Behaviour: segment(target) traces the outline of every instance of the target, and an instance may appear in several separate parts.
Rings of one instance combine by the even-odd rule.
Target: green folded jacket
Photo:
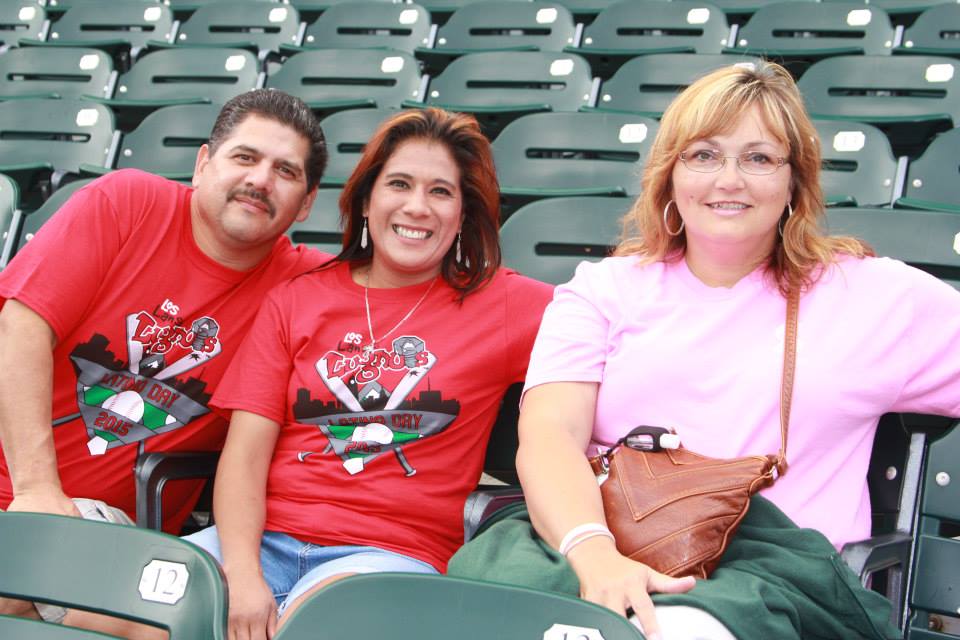
[[[889,621],[891,606],[884,597],[861,586],[858,578],[847,566],[828,540],[816,530],[799,528],[770,501],[755,495],[746,515],[713,575],[708,580],[698,580],[696,587],[686,594],[653,594],[653,601],[659,605],[682,605],[704,609],[722,622],[739,640],[840,639],[894,640],[903,637]],[[564,557],[540,539],[531,524],[524,504],[520,503],[501,509],[478,536],[459,550],[449,562],[448,574],[523,586],[578,596],[580,583]]]

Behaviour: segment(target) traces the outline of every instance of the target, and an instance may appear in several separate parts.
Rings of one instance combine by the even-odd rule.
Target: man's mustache
[[[276,211],[273,204],[263,192],[256,190],[239,188],[231,190],[228,194],[228,201],[233,200],[237,197],[244,197],[252,200],[256,200],[262,202],[267,206],[268,212],[271,219],[275,217]]]

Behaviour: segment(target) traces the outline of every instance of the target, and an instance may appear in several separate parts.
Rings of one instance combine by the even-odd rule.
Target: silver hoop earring
[[[456,244],[455,261],[458,264],[462,262],[461,237],[461,233],[462,232],[458,231]]]
[[[667,234],[674,237],[679,236],[682,232],[684,228],[684,222],[681,217],[681,224],[676,232],[671,231],[668,225],[667,218],[670,205],[675,203],[671,199],[664,208],[663,213],[663,219],[665,230]]]
[[[360,248],[365,250],[368,246],[368,229],[367,220],[365,217],[363,221],[363,226],[361,231]]]

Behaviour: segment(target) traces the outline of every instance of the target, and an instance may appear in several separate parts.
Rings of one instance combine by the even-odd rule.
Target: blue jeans
[[[278,617],[295,600],[317,584],[334,575],[349,573],[401,572],[438,574],[434,567],[420,560],[375,547],[365,546],[324,546],[300,541],[283,533],[264,531],[260,551],[260,557],[264,578],[278,604]],[[209,552],[222,566],[223,560],[216,527],[212,526],[183,538]]]

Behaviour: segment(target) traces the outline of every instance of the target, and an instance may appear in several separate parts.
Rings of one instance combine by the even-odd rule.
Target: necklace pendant
[[[368,356],[373,353],[374,347],[374,345],[375,344],[371,343],[364,346],[363,347],[363,353]]]

